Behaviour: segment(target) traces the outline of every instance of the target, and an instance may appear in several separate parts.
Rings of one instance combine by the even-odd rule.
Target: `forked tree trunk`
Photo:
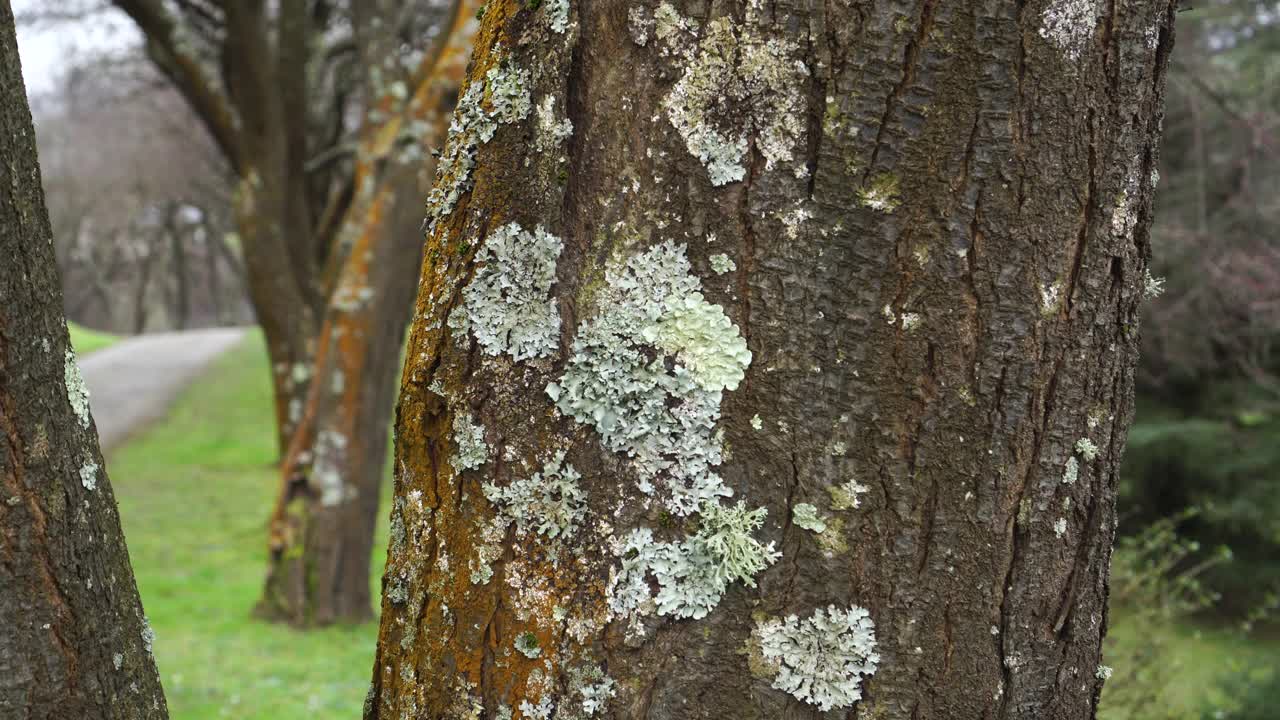
[[[13,17],[8,0],[0,0],[0,189],[0,375],[0,718],[164,719],[167,711],[151,649],[151,632],[144,617],[89,408],[87,393],[71,350],[62,309],[62,296],[36,155],[35,136],[20,72]]]
[[[412,309],[421,261],[422,171],[433,164],[425,161],[444,136],[450,99],[462,81],[474,31],[475,1],[460,2],[436,56],[424,59],[425,74],[402,114],[392,114],[386,105],[378,109],[390,118],[384,124],[370,123],[357,155],[355,186],[358,190],[339,237],[350,238],[319,338],[317,355],[302,415],[282,465],[281,486],[270,527],[270,563],[259,614],[301,625],[363,621],[373,616],[370,594],[372,549],[393,403],[404,335]],[[361,49],[377,58],[389,53],[375,40]],[[409,145],[403,142],[407,125],[423,125]],[[387,42],[398,42],[394,35],[378,34]]]
[[[392,534],[368,718],[1092,718],[1106,672],[1101,666],[1117,472],[1129,422],[1163,88],[1175,9],[1172,0],[908,2],[542,2],[487,2],[473,65],[443,157],[398,413]],[[567,31],[555,15],[569,5]]]

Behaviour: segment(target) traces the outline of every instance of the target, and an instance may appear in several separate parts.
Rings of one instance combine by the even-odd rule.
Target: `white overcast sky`
[[[138,35],[127,19],[114,10],[94,14],[90,20],[42,23],[34,27],[20,22],[17,30],[17,38],[22,64],[22,70],[29,96],[52,90],[57,79],[69,63],[133,44],[138,42]],[[60,0],[13,0],[14,13],[20,17],[25,13],[46,8],[62,8],[76,4]]]

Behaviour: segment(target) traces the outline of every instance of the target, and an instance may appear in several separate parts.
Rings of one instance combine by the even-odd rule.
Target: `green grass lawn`
[[[71,344],[77,354],[82,356],[110,345],[119,340],[118,336],[91,330],[74,323],[67,323]]]
[[[265,527],[276,488],[275,453],[267,362],[260,334],[254,333],[244,345],[225,356],[200,383],[187,391],[167,420],[111,455],[108,465],[144,607],[156,632],[155,653],[173,719],[237,718],[275,720],[359,717],[371,675],[377,623],[303,632],[253,619],[250,613],[261,589],[266,561]],[[379,526],[374,571],[379,578],[385,558],[386,521]]]

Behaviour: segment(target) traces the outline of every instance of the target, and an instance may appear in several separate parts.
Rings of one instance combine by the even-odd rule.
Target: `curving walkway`
[[[241,328],[220,328],[215,329],[141,335],[123,339],[108,347],[79,358],[79,367],[90,392],[90,405],[104,454],[115,448],[132,434],[163,418],[178,394],[195,380],[218,356],[239,344],[246,331]]]

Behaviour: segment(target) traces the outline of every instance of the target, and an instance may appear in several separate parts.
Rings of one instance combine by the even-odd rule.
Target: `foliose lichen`
[[[538,132],[535,139],[535,144],[538,150],[548,152],[556,149],[566,139],[572,135],[573,129],[573,122],[567,118],[557,119],[555,105],[555,98],[551,95],[546,95],[537,106]]]
[[[79,470],[79,474],[83,487],[87,490],[92,491],[96,489],[97,479],[97,474],[100,468],[95,462],[89,461],[82,465]]]
[[[666,486],[664,501],[672,512],[683,517],[697,511],[705,501],[732,494],[712,468],[722,463],[722,441],[714,431],[723,390],[736,389],[752,356],[743,339],[720,307],[704,300],[699,280],[693,275],[683,247],[668,242],[653,248],[608,271],[599,306],[603,311],[579,326],[571,358],[561,379],[548,385],[547,392],[563,413],[595,428],[608,450],[627,454],[639,476],[641,491],[654,493],[654,480]]]
[[[822,533],[826,528],[826,524],[822,518],[818,515],[817,509],[814,505],[807,503],[799,503],[793,507],[793,521],[799,527],[817,533]]]
[[[751,535],[761,527],[767,512],[764,508],[749,510],[741,503],[727,509],[718,503],[708,503],[702,514],[702,523],[697,532],[679,542],[657,542],[649,528],[636,528],[614,550],[622,560],[621,568],[613,577],[610,585],[611,609],[617,617],[626,617],[654,602],[658,614],[695,619],[705,617],[720,601],[730,582],[741,581],[749,587],[755,587],[754,576],[781,557],[772,544],[763,545]],[[651,575],[659,585],[657,596],[651,596],[648,579]]]
[[[709,258],[710,268],[717,274],[724,274],[732,271],[736,269],[736,264],[726,253],[718,253]]]
[[[566,32],[568,25],[568,20],[570,0],[546,0],[544,11],[549,25],[552,30],[557,33],[562,34]]]
[[[1064,484],[1073,484],[1078,480],[1079,464],[1074,455],[1068,458],[1065,465],[1064,474],[1062,480]]]
[[[1091,439],[1087,438],[1080,438],[1077,442],[1075,446],[1076,451],[1087,461],[1093,461],[1099,454],[1099,449]]]
[[[499,59],[485,74],[483,81],[471,82],[457,104],[444,148],[437,165],[436,181],[428,198],[428,218],[432,226],[453,210],[458,199],[470,189],[477,148],[491,140],[500,125],[522,121],[531,111],[528,73],[523,69],[513,66],[509,58],[503,56],[501,48],[497,46],[492,52]]]
[[[873,622],[867,610],[856,605],[842,610],[833,605],[825,609],[818,607],[811,616],[802,620],[795,615],[788,616],[785,621],[774,619],[758,625],[754,633],[764,660],[776,673],[773,686],[824,711],[851,706],[862,698],[861,683],[863,678],[873,676],[879,663]]]
[[[483,426],[475,424],[470,413],[461,412],[456,414],[453,419],[453,439],[458,451],[451,457],[456,473],[482,466],[489,458],[489,448],[484,439],[484,430]]]
[[[546,463],[541,471],[528,478],[520,479],[504,487],[491,483],[485,483],[482,488],[486,498],[500,508],[505,519],[515,523],[517,531],[524,536],[533,532],[552,540],[562,535],[571,535],[586,515],[586,497],[578,482],[580,475],[572,466],[565,462],[565,451],[557,451],[551,460]]]
[[[68,347],[65,354],[64,371],[64,381],[70,405],[82,428],[88,428],[91,422],[89,398],[89,392],[81,374],[74,351]]]
[[[345,483],[341,469],[341,458],[347,446],[347,439],[345,435],[331,430],[323,430],[317,434],[314,449],[314,460],[311,473],[312,484],[320,490],[320,505],[328,507],[336,506],[354,497],[356,491]]]
[[[683,75],[663,101],[670,121],[684,140],[688,151],[705,164],[713,186],[741,180],[745,175],[744,159],[750,134],[754,134],[767,168],[792,159],[793,150],[805,132],[802,88],[809,73],[805,64],[796,58],[797,48],[790,42],[762,37],[751,26],[736,26],[728,17],[710,20],[700,41],[694,41],[691,25],[678,15],[669,3],[662,3],[655,14],[657,38],[683,59]]]
[[[542,652],[538,639],[534,633],[530,632],[525,632],[516,636],[514,644],[515,648],[522,654],[531,659],[539,657]]]
[[[539,226],[529,233],[516,223],[509,223],[490,233],[477,253],[476,261],[482,265],[463,292],[466,324],[457,324],[451,312],[450,325],[456,330],[470,330],[486,354],[495,356],[506,352],[518,361],[550,355],[557,350],[560,332],[560,316],[556,301],[550,294],[556,279],[556,264],[563,247],[562,241]]]

